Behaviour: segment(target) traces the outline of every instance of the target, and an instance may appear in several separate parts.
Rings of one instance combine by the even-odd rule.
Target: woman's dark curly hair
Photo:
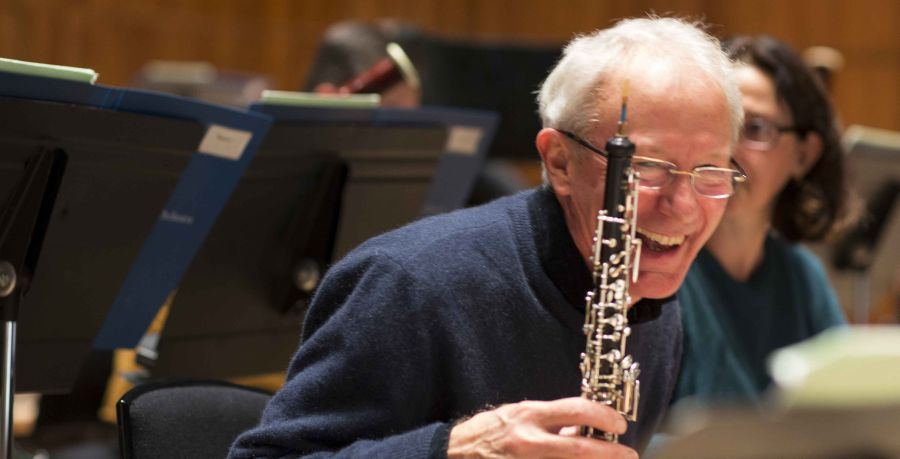
[[[778,196],[773,215],[773,227],[788,241],[819,241],[830,235],[841,226],[849,213],[849,194],[844,165],[844,151],[831,102],[821,81],[812,71],[805,66],[800,56],[787,44],[773,37],[763,36],[736,36],[723,41],[723,49],[736,62],[751,65],[770,77],[773,81],[779,99],[789,108],[801,137],[815,131],[822,138],[823,150],[820,158],[802,179],[790,181]]]

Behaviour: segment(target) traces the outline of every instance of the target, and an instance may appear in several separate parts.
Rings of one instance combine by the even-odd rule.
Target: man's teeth
[[[653,232],[639,227],[636,231],[648,239],[657,243],[661,245],[668,246],[674,246],[679,245],[683,243],[685,239],[685,235],[675,236],[669,236]]]

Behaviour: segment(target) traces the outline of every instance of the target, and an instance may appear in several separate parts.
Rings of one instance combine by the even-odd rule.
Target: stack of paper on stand
[[[94,84],[98,78],[98,74],[93,69],[21,61],[5,58],[0,58],[0,72],[16,73],[26,75],[38,76],[85,83]]]
[[[305,92],[270,90],[263,90],[260,102],[265,105],[279,105],[313,107],[348,108],[373,108],[378,107],[380,100],[380,94],[324,94]]]

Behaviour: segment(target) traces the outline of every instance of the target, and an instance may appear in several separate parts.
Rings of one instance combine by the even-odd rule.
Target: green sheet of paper
[[[96,82],[98,75],[95,71],[91,69],[38,63],[22,61],[4,58],[0,58],[0,71],[53,78],[82,82],[92,84]]]

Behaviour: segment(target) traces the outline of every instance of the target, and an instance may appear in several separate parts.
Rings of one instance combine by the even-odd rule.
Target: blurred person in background
[[[683,308],[684,354],[675,400],[690,397],[711,401],[757,401],[771,381],[766,368],[766,358],[773,350],[804,340],[830,327],[843,325],[847,322],[821,262],[800,243],[824,240],[848,220],[848,192],[844,166],[844,154],[832,106],[820,80],[804,64],[800,56],[786,44],[770,36],[738,36],[725,41],[723,47],[736,64],[736,78],[742,94],[745,122],[735,158],[750,178],[730,200],[722,222],[692,266],[678,296]]]
[[[388,56],[386,49],[389,43],[398,43],[402,45],[415,41],[420,33],[414,26],[392,19],[382,19],[372,22],[343,21],[330,26],[323,35],[318,51],[309,71],[303,90],[325,94],[338,93],[340,86],[362,74]],[[402,80],[381,92],[380,106],[413,108],[421,104],[421,88],[417,80],[413,82]]]

